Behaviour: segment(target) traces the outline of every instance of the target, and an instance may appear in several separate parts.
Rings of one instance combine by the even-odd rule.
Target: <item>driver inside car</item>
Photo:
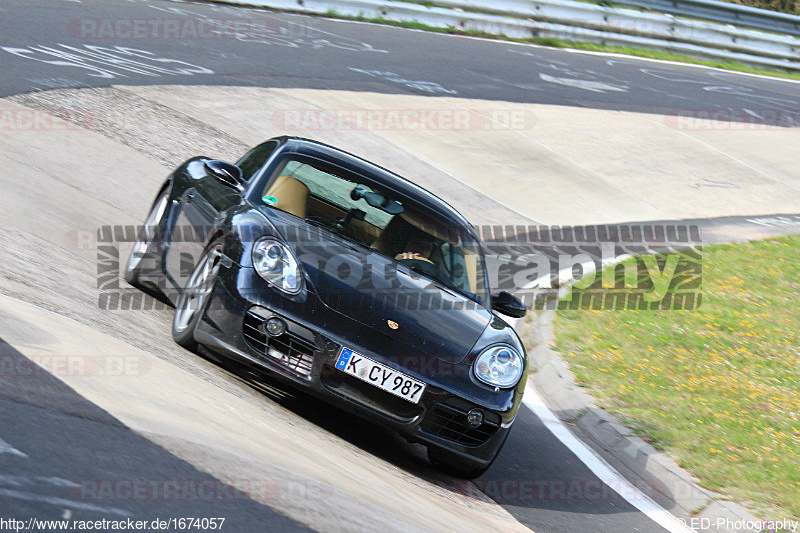
[[[396,255],[394,259],[399,261],[406,260],[424,261],[436,265],[430,258],[433,247],[433,242],[428,242],[421,240],[413,240],[407,242],[404,248],[405,251]]]
[[[441,280],[443,274],[440,270],[438,265],[430,258],[434,249],[434,241],[427,239],[416,238],[406,242],[402,252],[396,255],[395,258],[398,262],[437,280]]]

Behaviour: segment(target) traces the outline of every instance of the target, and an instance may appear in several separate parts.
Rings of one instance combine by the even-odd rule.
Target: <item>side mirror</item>
[[[243,177],[241,169],[236,165],[219,160],[205,160],[204,166],[209,175],[213,177],[227,186],[236,190],[240,193],[244,192]]]
[[[523,303],[516,297],[506,291],[501,291],[492,297],[492,309],[498,312],[514,318],[521,318],[525,316],[527,312],[527,309]]]

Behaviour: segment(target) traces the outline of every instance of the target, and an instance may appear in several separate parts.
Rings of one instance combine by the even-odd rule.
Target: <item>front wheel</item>
[[[172,326],[172,336],[176,343],[189,350],[196,350],[198,345],[194,338],[194,331],[204,311],[219,272],[222,255],[222,244],[215,244],[208,249],[199,260],[185,287],[178,298]]]

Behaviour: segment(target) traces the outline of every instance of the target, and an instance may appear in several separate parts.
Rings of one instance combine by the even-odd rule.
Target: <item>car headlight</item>
[[[302,278],[298,263],[288,246],[272,238],[264,238],[255,243],[252,252],[253,265],[257,273],[267,282],[284,292],[291,294],[297,294],[302,289]]]
[[[488,347],[477,357],[474,363],[474,371],[477,378],[481,381],[489,385],[503,388],[514,387],[522,376],[524,365],[522,357],[514,348],[504,345]]]

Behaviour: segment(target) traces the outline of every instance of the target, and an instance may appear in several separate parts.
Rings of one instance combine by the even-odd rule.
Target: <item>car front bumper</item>
[[[470,367],[454,369],[452,375],[434,377],[393,364],[359,342],[360,336],[368,333],[343,328],[341,324],[331,324],[327,317],[331,314],[310,298],[305,301],[295,301],[268,287],[253,270],[234,264],[221,273],[195,332],[195,340],[214,352],[267,371],[273,376],[320,397],[354,414],[396,431],[410,441],[446,449],[478,467],[489,465],[504,443],[517,411],[521,397],[520,388],[488,392],[465,375]],[[334,368],[335,363],[343,345],[370,358],[393,366],[400,371],[426,383],[426,388],[416,405]],[[287,332],[278,337],[269,337],[262,324],[270,316],[280,316],[287,325]],[[467,413],[476,408],[483,414],[483,422],[476,426],[468,424]]]

